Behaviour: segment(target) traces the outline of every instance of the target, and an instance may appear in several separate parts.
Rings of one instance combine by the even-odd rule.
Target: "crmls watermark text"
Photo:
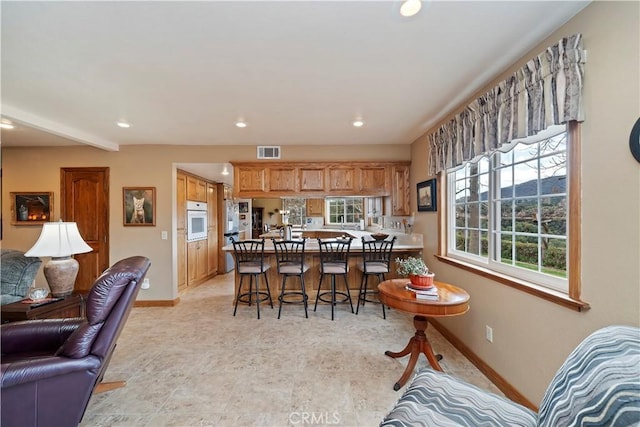
[[[295,425],[335,425],[340,423],[339,413],[336,411],[332,412],[293,412],[289,414],[289,422]]]

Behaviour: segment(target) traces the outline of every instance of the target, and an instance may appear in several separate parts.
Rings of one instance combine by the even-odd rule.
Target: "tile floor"
[[[335,321],[330,321],[330,306],[322,305],[305,320],[302,305],[284,305],[281,319],[277,320],[277,307],[261,306],[261,319],[257,321],[255,307],[239,305],[237,316],[232,316],[233,275],[227,274],[218,276],[181,296],[181,303],[171,308],[134,308],[121,336],[104,380],[127,380],[127,387],[93,396],[81,426],[183,426],[187,427],[224,426],[377,426],[405,389],[395,392],[392,387],[402,374],[409,357],[394,359],[384,356],[384,350],[398,351],[404,347],[413,332],[411,316],[395,310],[388,310],[384,321],[379,304],[367,304],[356,317],[344,304],[337,307]],[[427,333],[435,351],[444,355],[441,365],[445,371],[499,394],[499,390],[433,328],[428,328]],[[426,359],[421,355],[417,367],[427,366]]]

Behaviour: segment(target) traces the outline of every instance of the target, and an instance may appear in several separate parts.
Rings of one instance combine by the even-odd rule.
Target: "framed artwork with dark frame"
[[[156,226],[156,187],[123,187],[123,226]]]
[[[52,220],[53,211],[53,192],[10,192],[11,206],[11,225],[41,225]]]
[[[429,180],[421,182],[417,184],[417,199],[418,211],[437,211],[437,196],[436,192],[437,186],[436,184],[437,182],[436,178],[434,178]]]

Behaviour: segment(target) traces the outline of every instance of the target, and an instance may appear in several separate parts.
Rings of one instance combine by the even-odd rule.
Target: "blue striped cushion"
[[[539,425],[543,427],[578,426],[599,426],[616,427],[640,425],[640,329],[626,326],[611,326],[599,330],[590,335],[572,352],[556,374],[546,392],[539,410]]]
[[[417,374],[405,392],[391,412],[386,416],[381,425],[387,427],[417,427],[421,426],[430,427],[464,426],[475,427],[490,427],[507,426],[511,427],[536,425],[536,414],[532,411],[507,399],[480,389],[457,378],[440,372],[425,368]]]

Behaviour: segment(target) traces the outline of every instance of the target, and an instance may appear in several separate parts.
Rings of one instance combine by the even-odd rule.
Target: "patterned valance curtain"
[[[552,125],[564,124],[572,120],[583,121],[582,99],[584,52],[582,48],[582,34],[577,34],[564,38],[534,58],[510,77],[470,104],[452,119],[429,136],[430,153],[429,158],[429,173],[434,176],[439,171],[457,166],[480,155],[493,152],[514,139],[521,138],[536,134]]]

